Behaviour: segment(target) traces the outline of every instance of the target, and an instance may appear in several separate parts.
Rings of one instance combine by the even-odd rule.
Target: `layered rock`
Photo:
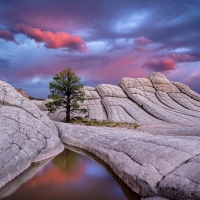
[[[55,126],[43,112],[39,110],[37,106],[26,98],[17,92],[13,87],[9,85],[4,82],[0,81],[0,148],[0,188],[31,165],[31,163],[43,160],[56,155],[62,151],[64,147],[60,140],[58,136],[58,132]]]
[[[99,84],[96,88],[90,87],[84,87],[85,94],[86,94],[84,102],[80,104],[82,108],[86,108],[88,111],[88,119],[104,120],[108,120],[116,122],[122,122],[137,123],[141,125],[161,124],[165,123],[182,124],[200,124],[200,103],[199,99],[200,95],[191,90],[186,86],[180,83],[170,82],[162,73],[153,73],[146,78],[122,78],[118,86],[107,84]],[[53,120],[58,121],[65,119],[65,110],[59,109],[54,113],[49,113],[44,104],[50,100],[46,99],[39,107]],[[74,113],[73,116],[84,116],[78,113]]]
[[[143,132],[117,128],[87,127],[56,122],[56,125],[59,130],[61,139],[65,144],[71,145],[85,150],[92,153],[105,161],[118,176],[134,191],[143,197],[160,196],[165,198],[181,200],[182,199],[200,199],[199,186],[200,188],[199,176],[200,162],[199,158],[200,152],[200,137],[182,136],[167,136],[151,135],[145,132]]]
[[[200,101],[200,94],[197,93],[193,91],[186,85],[182,83],[176,82],[172,82],[181,92],[185,94],[198,101]]]
[[[76,112],[77,113],[72,113],[72,117],[78,116],[85,117],[87,114],[88,115],[88,119],[93,120],[93,119],[101,121],[103,120],[107,120],[107,115],[105,110],[101,101],[101,98],[97,91],[92,87],[85,86],[83,89],[85,93],[85,99],[83,103],[79,102],[80,108],[85,108],[89,111],[88,112],[86,115]],[[59,121],[63,120],[66,116],[66,112],[65,109],[61,108],[57,109],[54,113],[49,112],[46,106],[44,105],[50,101],[50,99],[47,99],[39,106],[38,107],[47,114],[50,119],[55,121]]]
[[[48,111],[48,108],[44,105],[47,103],[52,100],[49,99],[44,100],[43,102],[39,107],[51,120],[58,121],[62,121],[66,116],[66,112],[63,108],[59,108],[54,112],[53,113]]]
[[[15,88],[17,92],[18,92],[23,96],[28,99],[29,99],[29,96],[20,88]]]
[[[153,73],[147,77],[152,83],[154,87],[156,90],[156,94],[160,92],[160,96],[162,96],[162,93],[167,94],[176,102],[184,108],[187,108],[188,111],[188,109],[196,112],[196,111],[200,112],[200,102],[190,98],[190,97],[183,93],[181,93],[179,89],[166,78],[163,74],[157,72]],[[173,104],[171,102],[167,104],[169,105]],[[165,99],[165,98],[166,97],[162,98]]]
[[[199,123],[199,114],[191,111],[187,112],[185,109],[180,106],[177,110],[173,109],[179,106],[168,96],[168,93],[173,94],[180,92],[176,87],[165,78],[163,74],[157,73],[152,73],[149,77],[145,78],[140,78],[136,79],[132,78],[122,78],[119,84],[130,98],[139,105],[147,112],[159,119],[166,122],[173,123],[181,124],[188,123]],[[172,106],[167,106],[169,104]]]
[[[88,111],[88,117],[89,119],[93,119],[101,121],[103,120],[107,120],[107,115],[103,105],[101,101],[101,98],[99,94],[95,89],[96,88],[90,87],[84,87],[85,96],[85,100],[82,104],[81,102],[81,107],[86,108]]]
[[[106,110],[108,115],[108,119],[111,121],[120,122],[125,122],[143,124],[162,123],[161,121],[157,119],[150,115],[146,112],[138,105],[134,102],[130,100],[124,92],[119,86],[115,86],[107,84],[101,84],[96,87],[97,92],[98,91],[102,98],[102,102]]]

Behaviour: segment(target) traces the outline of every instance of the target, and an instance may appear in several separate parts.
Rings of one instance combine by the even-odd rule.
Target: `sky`
[[[142,78],[147,76],[153,72],[162,72],[169,80],[181,82],[200,94],[200,0],[194,0],[89,0],[0,0],[0,80],[7,82],[17,88],[21,88],[29,95],[38,98],[45,98],[50,94],[49,89],[49,82],[52,81],[53,76],[61,71],[65,68],[71,67],[80,78],[84,85],[96,87],[99,84],[105,83],[110,84],[118,84],[122,77]]]

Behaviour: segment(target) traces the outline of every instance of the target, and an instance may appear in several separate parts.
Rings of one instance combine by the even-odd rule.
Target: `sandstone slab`
[[[107,163],[116,174],[134,191],[143,197],[160,196],[165,198],[169,198],[162,189],[166,184],[171,182],[167,178],[178,174],[178,169],[184,168],[186,172],[182,174],[182,177],[193,180],[196,174],[196,178],[199,170],[190,178],[188,170],[188,166],[183,166],[190,160],[198,164],[196,158],[200,153],[200,137],[182,136],[169,136],[151,135],[145,132],[116,128],[89,127],[55,122],[60,134],[61,140],[66,144],[80,148],[92,153],[100,158]],[[183,192],[180,190],[180,194],[173,193],[175,199],[179,199]],[[181,183],[181,180],[177,180],[176,186]],[[197,192],[194,194],[200,198],[200,194]],[[172,194],[174,189],[169,189]],[[195,180],[198,186],[199,188],[199,182]]]
[[[200,94],[199,94],[192,90],[186,85],[182,83],[176,82],[172,82],[182,93],[186,94],[192,98],[198,101],[200,101]]]
[[[178,88],[173,85],[165,76],[159,73],[152,73],[149,77],[145,78],[140,78],[136,79],[130,78],[124,78],[120,81],[119,85],[133,101],[143,108],[146,112],[159,119],[165,122],[173,123],[178,124],[197,124],[200,122],[199,113],[193,110],[189,110],[187,113],[187,109],[170,98],[172,97],[168,96],[174,94],[179,94],[183,95]]]
[[[8,84],[4,82],[0,81],[0,148],[0,187],[1,187],[18,175],[31,165],[31,163],[43,160],[56,155],[62,151],[64,147],[60,140],[58,136],[58,132],[54,124],[50,120],[36,105],[26,98],[17,92],[13,87]]]
[[[192,200],[199,200],[200,198],[200,156],[197,156],[190,159],[185,163],[177,168],[171,173],[169,174],[160,182],[159,187],[159,193],[171,199]]]
[[[152,116],[146,112],[138,105],[134,102],[130,100],[124,92],[119,86],[115,86],[107,84],[104,84],[97,86],[96,90],[98,91],[102,98],[102,102],[107,112],[108,116],[108,120],[118,122],[138,123],[139,124],[149,124],[162,123],[161,121]]]

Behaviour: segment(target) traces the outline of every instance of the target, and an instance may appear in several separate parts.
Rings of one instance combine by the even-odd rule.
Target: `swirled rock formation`
[[[107,84],[99,84],[96,88],[88,87],[84,87],[85,95],[86,93],[85,100],[80,106],[88,109],[88,119],[104,120],[108,120],[116,122],[123,122],[136,123],[140,125],[172,124],[200,124],[200,95],[190,89],[190,88],[183,84],[175,82],[171,82],[161,73],[156,72],[151,74],[146,78],[122,78],[118,86]],[[45,103],[50,100],[47,99],[39,106],[41,110],[45,111],[52,120],[60,121],[65,118],[65,114],[62,109],[58,109],[55,113],[48,113]],[[80,114],[76,113],[73,115],[76,116]]]
[[[146,112],[138,105],[134,102],[130,100],[124,92],[119,86],[115,86],[107,84],[102,84],[98,86],[97,86],[96,90],[98,91],[102,98],[102,102],[107,112],[109,121],[123,122],[138,123],[143,124],[162,123],[161,121],[153,117]]]
[[[181,92],[198,101],[200,101],[200,94],[197,93],[193,91],[186,85],[182,83],[176,82],[172,82]]]
[[[198,108],[194,111],[195,110],[189,110],[182,106],[177,103],[178,101],[176,97],[179,95],[183,95],[171,82],[167,80],[165,76],[159,73],[152,73],[149,77],[145,78],[140,78],[136,79],[130,78],[124,78],[120,81],[120,85],[131,99],[139,105],[147,112],[153,116],[165,122],[181,124],[187,123],[199,123],[200,119]],[[174,101],[170,96],[174,96],[177,101]]]
[[[90,87],[84,87],[85,95],[85,100],[81,105],[82,108],[86,108],[88,111],[88,117],[89,119],[102,120],[107,120],[107,115],[105,110],[101,101],[101,98],[99,94],[95,89],[96,88]]]
[[[9,181],[18,175],[31,165],[31,163],[43,160],[50,157],[54,156],[62,151],[64,147],[58,136],[58,132],[55,126],[43,112],[39,110],[37,106],[29,100],[20,94],[11,86],[4,82],[0,81],[0,148],[0,188],[4,185]]]
[[[147,77],[151,81],[153,85],[156,90],[156,94],[159,100],[167,99],[166,98],[167,94],[169,96],[168,100],[171,96],[172,101],[171,101],[168,103],[163,103],[170,107],[171,105],[173,109],[178,110],[182,110],[185,108],[186,108],[184,114],[187,114],[188,109],[191,111],[196,111],[194,112],[189,112],[192,113],[197,113],[199,117],[200,111],[200,102],[195,100],[196,99],[191,98],[185,94],[181,92],[178,88],[167,79],[163,74],[159,73],[152,73],[151,75]],[[173,104],[177,102],[177,104]],[[173,101],[174,99],[174,103]],[[198,114],[197,112],[198,110]]]

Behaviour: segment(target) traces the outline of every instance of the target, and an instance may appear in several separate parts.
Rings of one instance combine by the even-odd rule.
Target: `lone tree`
[[[49,83],[49,88],[51,93],[52,94],[47,97],[52,100],[51,101],[45,104],[48,109],[50,112],[54,112],[59,108],[64,108],[64,112],[66,112],[66,122],[69,122],[71,118],[71,114],[75,111],[81,113],[85,113],[88,111],[84,108],[80,108],[80,106],[78,102],[82,102],[86,99],[84,99],[85,93],[82,89],[84,85],[80,83],[80,78],[75,75],[71,68],[67,68],[62,71],[58,74],[57,74],[53,77],[53,81]]]

